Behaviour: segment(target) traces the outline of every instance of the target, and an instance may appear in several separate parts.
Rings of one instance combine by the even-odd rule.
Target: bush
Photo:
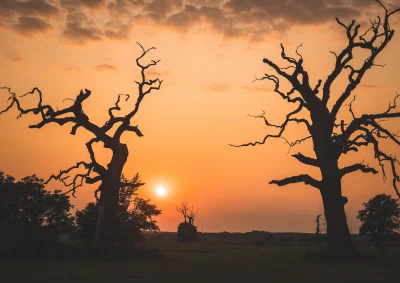
[[[122,245],[128,247],[145,239],[144,238],[141,231],[158,231],[159,227],[153,217],[161,214],[161,211],[155,205],[150,203],[150,200],[146,200],[137,196],[137,191],[141,184],[138,173],[133,179],[129,180],[122,176],[121,183],[130,184],[126,186],[121,186],[119,193],[118,209],[114,224],[113,237],[113,244]],[[97,201],[88,203],[84,209],[76,212],[77,233],[86,244],[94,244],[94,236],[97,223],[99,203]]]
[[[194,242],[198,241],[198,234],[197,227],[192,224],[188,222],[184,222],[179,224],[177,234],[177,238],[178,242]]]
[[[57,234],[69,231],[73,228],[73,223],[74,219],[69,211],[74,207],[70,203],[69,197],[57,191],[52,192],[45,190],[43,180],[34,175],[22,179],[18,181],[0,171],[0,246],[2,253],[18,255],[39,255],[52,249],[57,243]]]

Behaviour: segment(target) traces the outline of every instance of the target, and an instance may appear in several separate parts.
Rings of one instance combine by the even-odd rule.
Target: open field
[[[339,262],[307,259],[303,258],[306,251],[314,248],[309,245],[273,245],[259,246],[244,244],[229,244],[216,241],[203,241],[191,244],[179,244],[172,240],[164,240],[160,241],[150,240],[145,243],[150,248],[159,250],[164,255],[161,259],[132,261],[120,261],[104,262],[100,261],[54,262],[2,262],[0,266],[1,278],[1,283],[18,282],[59,283],[70,282],[78,283],[85,282],[111,282],[115,283],[140,282],[282,282],[305,282],[309,283],[334,282],[397,282],[400,263],[400,247],[389,248],[388,253],[377,259]],[[378,254],[374,249],[362,248],[364,254]]]

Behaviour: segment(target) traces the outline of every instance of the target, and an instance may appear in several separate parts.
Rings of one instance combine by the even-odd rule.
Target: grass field
[[[385,256],[377,260],[349,261],[342,262],[305,259],[304,252],[311,247],[297,246],[258,246],[211,243],[178,244],[174,241],[147,241],[146,246],[161,251],[163,257],[159,259],[132,261],[116,261],[106,262],[102,261],[48,262],[44,261],[36,262],[1,262],[0,269],[1,275],[0,282],[4,283],[15,282],[61,283],[68,282],[82,283],[95,282],[110,282],[117,283],[140,282],[231,282],[303,282],[312,283],[333,282],[337,283],[350,282],[398,282],[399,278],[398,271],[400,264],[400,248],[391,248]],[[366,250],[363,252],[376,253],[375,251]]]

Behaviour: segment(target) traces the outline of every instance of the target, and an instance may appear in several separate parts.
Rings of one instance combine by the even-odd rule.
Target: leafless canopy
[[[336,153],[337,158],[352,151],[357,152],[360,147],[372,145],[377,160],[382,169],[383,175],[386,180],[385,163],[390,164],[393,187],[400,198],[398,186],[400,176],[396,169],[400,163],[398,157],[384,152],[379,143],[381,139],[389,140],[400,146],[399,132],[393,133],[382,124],[382,121],[400,117],[397,105],[400,94],[397,94],[386,110],[375,114],[364,114],[360,116],[356,116],[353,110],[353,105],[355,98],[348,104],[353,120],[346,122],[342,120],[338,123],[338,114],[361,81],[368,70],[374,67],[383,67],[376,63],[376,58],[392,39],[395,31],[391,27],[389,23],[391,16],[400,11],[400,9],[389,11],[379,0],[375,1],[384,9],[384,17],[378,16],[374,21],[370,21],[370,27],[363,32],[359,31],[362,27],[354,21],[347,25],[336,18],[337,23],[344,29],[348,40],[347,46],[339,53],[331,52],[335,58],[334,69],[324,81],[319,79],[316,85],[311,85],[310,78],[303,65],[303,58],[299,52],[300,45],[296,50],[297,59],[287,55],[284,47],[281,43],[281,56],[290,66],[281,67],[267,58],[262,61],[273,69],[277,74],[266,74],[261,78],[257,78],[256,81],[269,80],[275,85],[274,91],[283,99],[296,106],[294,110],[286,115],[285,121],[281,124],[271,124],[264,114],[252,117],[262,119],[266,126],[279,129],[277,133],[266,135],[263,140],[239,145],[230,145],[237,147],[243,147],[260,145],[272,138],[283,138],[292,146],[313,138],[314,134],[321,129],[317,124],[322,123],[328,126],[321,135],[327,134],[329,142],[339,145],[340,150]],[[302,182],[320,189],[321,182],[306,174],[302,174],[281,180],[275,180],[270,183],[280,186]],[[290,123],[304,125],[309,135],[290,144],[284,137],[285,130]],[[347,82],[344,90],[335,101],[331,96],[331,87],[333,83],[341,74],[346,74]],[[342,176],[357,171],[361,171],[365,173],[379,173],[376,169],[369,167],[362,162],[341,169]],[[292,156],[302,163],[311,166],[320,167],[319,160],[297,153]],[[369,55],[359,68],[355,67],[354,56],[356,50],[368,51]],[[293,86],[289,92],[281,91],[281,78]]]
[[[120,104],[122,99],[129,101],[131,95],[125,94],[119,94],[114,106],[108,109],[109,119],[101,126],[93,124],[83,110],[83,104],[91,95],[91,91],[86,89],[78,94],[75,99],[65,99],[71,101],[72,105],[60,110],[44,103],[43,98],[42,91],[36,87],[26,94],[19,96],[8,87],[0,88],[7,90],[10,95],[8,105],[4,110],[0,111],[0,115],[15,108],[19,111],[18,118],[28,114],[32,114],[40,116],[41,120],[36,124],[29,125],[29,128],[39,129],[48,124],[55,123],[61,126],[65,124],[72,124],[71,134],[75,135],[78,129],[82,128],[93,134],[94,138],[87,142],[86,145],[89,155],[89,161],[80,161],[66,170],[62,170],[57,174],[51,176],[46,182],[47,183],[53,179],[61,182],[70,189],[67,193],[72,192],[73,196],[78,187],[80,187],[85,183],[92,184],[102,181],[106,168],[97,162],[93,148],[94,143],[102,143],[105,148],[114,149],[121,146],[120,139],[124,132],[132,132],[139,137],[144,136],[138,126],[131,125],[131,121],[137,113],[142,102],[145,96],[156,90],[160,89],[163,81],[158,78],[154,79],[147,79],[146,75],[146,71],[150,68],[157,65],[160,61],[153,60],[146,64],[141,63],[141,60],[147,53],[155,48],[146,49],[138,43],[142,51],[141,55],[136,59],[136,63],[141,71],[140,80],[135,82],[138,87],[138,96],[135,102],[131,104],[131,108],[128,114],[124,116],[116,114],[121,110]],[[24,108],[20,99],[33,94],[38,95],[38,103],[36,107],[32,108]],[[84,173],[74,174],[77,169],[83,169]],[[116,126],[115,134],[110,134],[110,130]]]
[[[195,218],[199,210],[195,211],[193,206],[189,207],[187,203],[188,202],[183,201],[180,205],[176,205],[175,207],[177,212],[179,212],[184,218],[184,222],[186,223],[188,222],[193,225],[194,223]]]

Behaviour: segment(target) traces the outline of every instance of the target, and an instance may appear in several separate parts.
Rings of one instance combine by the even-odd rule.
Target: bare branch
[[[279,186],[284,186],[290,184],[301,183],[305,183],[306,185],[310,185],[314,187],[319,189],[321,185],[321,182],[316,180],[310,176],[306,174],[302,174],[302,175],[295,176],[286,178],[282,180],[274,180],[269,183],[271,184],[275,184]]]
[[[360,171],[364,173],[369,173],[378,174],[378,172],[376,169],[368,167],[367,165],[363,165],[362,163],[359,163],[340,169],[340,173],[342,177],[343,176],[347,174],[352,173],[356,171]]]
[[[299,153],[292,155],[292,156],[302,163],[308,165],[316,167],[319,167],[319,163],[317,159],[311,158],[304,155],[300,153]]]

